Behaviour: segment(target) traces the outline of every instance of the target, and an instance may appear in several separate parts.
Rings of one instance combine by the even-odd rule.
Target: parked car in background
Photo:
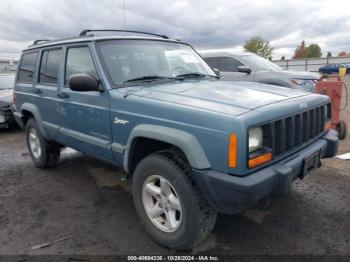
[[[13,74],[0,74],[0,128],[8,127],[12,125],[16,124],[13,114],[13,95],[14,85],[15,75]]]
[[[200,52],[205,61],[213,68],[219,69],[222,76],[222,80],[227,80],[242,81],[255,82],[303,90],[304,91],[315,92],[316,82],[322,77],[318,73],[284,70],[277,65],[255,54],[247,52],[219,51],[212,50],[208,51],[202,51]]]
[[[346,68],[346,74],[349,74],[350,72],[350,65],[348,64],[328,64],[319,68],[319,72],[323,74],[337,74],[339,73],[339,69],[341,66],[345,66]]]

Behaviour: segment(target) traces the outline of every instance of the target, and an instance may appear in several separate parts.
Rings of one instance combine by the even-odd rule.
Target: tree
[[[243,46],[245,51],[247,51],[255,53],[265,58],[268,58],[272,56],[272,52],[274,48],[271,46],[270,45],[269,41],[265,40],[263,37],[259,36],[255,36],[245,42],[244,46]]]
[[[327,56],[328,58],[332,57],[332,53],[329,51],[328,50]]]
[[[295,50],[295,52],[293,58],[294,59],[301,58],[305,58],[307,57],[308,49],[305,45],[305,41],[303,39],[301,43]]]
[[[340,53],[339,51],[338,56],[342,57],[346,57],[348,55],[347,52],[343,51],[341,52]]]
[[[322,54],[320,46],[317,44],[312,44],[307,47],[307,58],[317,58],[322,56]]]

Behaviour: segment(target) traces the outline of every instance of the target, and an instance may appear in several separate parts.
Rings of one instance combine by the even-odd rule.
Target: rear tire
[[[25,128],[27,147],[32,160],[36,167],[41,168],[48,168],[52,167],[56,165],[60,158],[60,146],[54,143],[50,142],[45,139],[40,131],[36,122],[33,118],[30,118],[27,123]]]
[[[161,151],[150,155],[144,158],[138,165],[135,170],[133,178],[133,197],[136,210],[140,220],[146,231],[150,237],[160,244],[167,247],[177,250],[188,250],[207,237],[212,231],[215,225],[217,213],[202,196],[191,175],[191,168],[181,155],[172,151]],[[169,211],[172,207],[173,200],[167,201],[166,194],[163,194],[161,183],[168,183],[169,194],[178,199],[176,211],[174,226],[167,227],[172,219],[168,220]],[[152,197],[147,196],[149,189],[148,185],[156,190],[151,193]],[[163,210],[158,209],[154,216],[152,205],[156,208],[158,204]],[[166,210],[167,202],[170,209]],[[147,198],[149,202],[145,201]]]
[[[339,139],[344,140],[346,138],[347,132],[347,127],[345,121],[340,121],[337,126],[337,130]]]

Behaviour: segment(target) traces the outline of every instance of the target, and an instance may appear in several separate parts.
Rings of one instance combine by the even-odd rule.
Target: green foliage
[[[299,46],[295,49],[295,53],[294,54],[293,59],[302,58],[314,58],[321,57],[322,55],[321,49],[319,45],[317,44],[311,44],[308,46],[306,46],[304,39]]]
[[[328,59],[330,57],[332,57],[332,53],[329,51],[327,54]]]
[[[305,42],[303,39],[301,43],[295,50],[295,52],[293,58],[293,59],[304,58],[308,57],[307,56],[308,50],[306,49],[308,49],[305,44]]]
[[[317,58],[322,56],[322,54],[320,46],[317,44],[312,44],[308,46],[307,51],[307,58]]]
[[[269,41],[265,40],[263,37],[259,36],[255,36],[245,42],[244,46],[243,46],[245,51],[247,51],[252,52],[265,58],[268,58],[272,56],[272,52],[274,48],[271,46],[270,45]]]

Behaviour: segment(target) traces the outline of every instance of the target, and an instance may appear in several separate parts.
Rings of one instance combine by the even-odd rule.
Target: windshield
[[[101,41],[97,43],[98,50],[113,86],[121,86],[128,82],[137,81],[142,81],[160,79],[165,80],[176,79],[176,77],[185,76],[189,78],[197,78],[200,76],[215,76],[215,74],[202,58],[189,46],[184,44],[164,41],[142,40],[110,40],[106,41]]]
[[[242,60],[250,67],[256,71],[277,71],[282,70],[282,68],[275,64],[257,55],[244,55],[243,57],[242,55]]]
[[[12,89],[14,88],[14,84],[15,74],[0,74],[0,90],[5,89]]]

